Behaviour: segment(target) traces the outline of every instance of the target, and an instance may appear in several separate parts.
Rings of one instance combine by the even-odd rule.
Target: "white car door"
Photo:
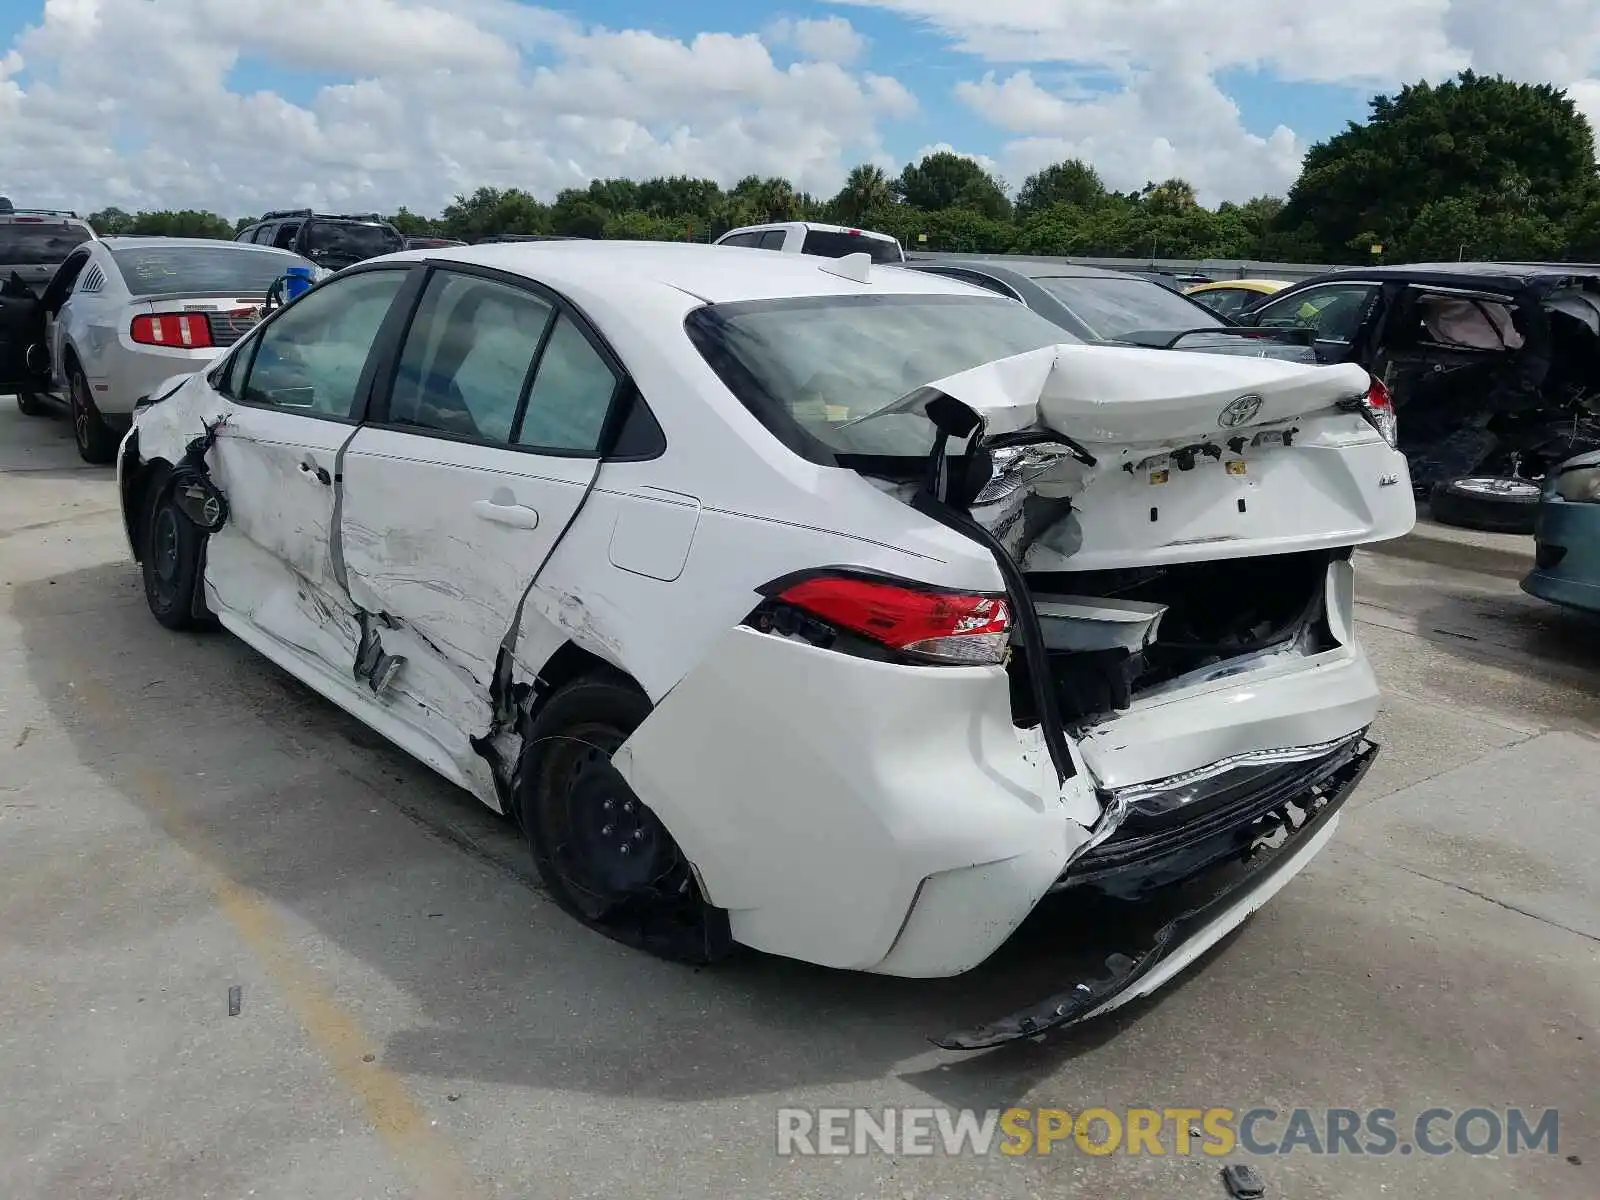
[[[466,773],[475,761],[467,741],[490,724],[490,686],[500,649],[531,581],[576,512],[599,465],[598,447],[624,375],[602,345],[558,298],[522,281],[460,266],[433,269],[399,354],[391,389],[375,396],[371,413],[344,456],[341,543],[351,596],[362,609],[385,616],[377,633],[384,653],[405,657],[406,667],[381,689],[410,702],[393,704],[396,714],[427,734]],[[519,656],[540,663],[563,639],[559,629],[529,607],[520,625]]]
[[[394,300],[411,272],[401,266],[353,273],[307,295],[278,314],[210,379],[218,398],[214,416],[225,420],[208,458],[212,477],[229,501],[230,519],[206,546],[206,589],[208,601],[223,623],[248,640],[261,633],[307,666],[329,670],[348,687],[357,626],[337,570],[333,541],[338,455],[357,428],[376,362],[373,347]]]

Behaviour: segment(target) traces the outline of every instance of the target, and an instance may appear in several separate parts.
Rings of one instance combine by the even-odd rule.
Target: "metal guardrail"
[[[1203,275],[1212,280],[1259,278],[1297,282],[1341,269],[1335,265],[1278,263],[1248,260],[1184,260],[1153,258],[1113,258],[1039,255],[941,253],[907,249],[909,260],[948,259],[977,259],[1049,262],[1102,269],[1182,275],[1192,274]]]

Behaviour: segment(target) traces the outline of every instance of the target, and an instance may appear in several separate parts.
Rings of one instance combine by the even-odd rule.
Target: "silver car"
[[[253,327],[269,290],[291,266],[315,267],[304,257],[274,248],[205,239],[157,237],[112,237],[86,243],[69,254],[38,298],[15,277],[0,282],[0,393],[15,392],[23,413],[42,414],[54,403],[69,408],[80,455],[90,463],[109,463],[140,399],[171,378],[196,372]]]

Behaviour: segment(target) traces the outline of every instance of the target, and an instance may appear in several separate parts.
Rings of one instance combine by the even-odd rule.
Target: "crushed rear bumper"
[[[1243,859],[1248,865],[1225,889],[1159,928],[1144,946],[1108,956],[1105,976],[1077,982],[1067,990],[986,1025],[932,1039],[938,1047],[955,1050],[978,1050],[1032,1037],[1093,1018],[1155,991],[1211,948],[1286,885],[1329,841],[1338,823],[1340,812],[1377,755],[1378,745],[1363,738],[1352,743],[1349,753],[1296,795],[1285,797],[1259,823]]]

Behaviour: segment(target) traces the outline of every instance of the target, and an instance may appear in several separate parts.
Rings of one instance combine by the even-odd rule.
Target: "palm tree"
[[[886,207],[893,202],[892,187],[882,168],[872,164],[861,164],[850,171],[842,188],[832,202],[838,217],[847,223],[858,224],[873,210]]]

